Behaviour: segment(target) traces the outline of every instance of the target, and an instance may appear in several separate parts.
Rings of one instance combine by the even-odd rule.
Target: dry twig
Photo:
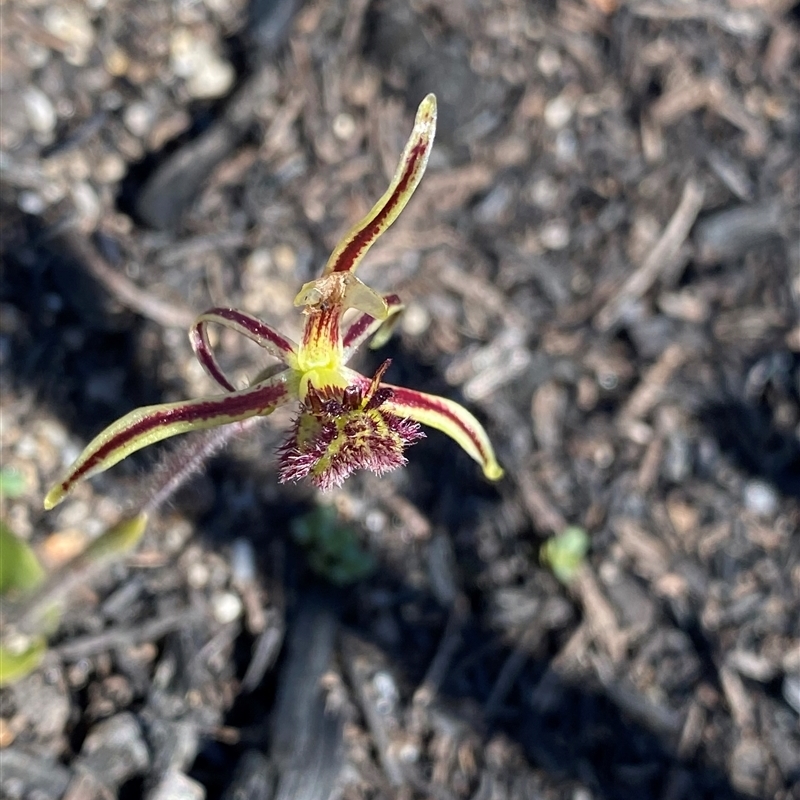
[[[629,305],[642,297],[653,285],[661,273],[669,268],[689,234],[702,207],[705,195],[702,183],[691,177],[685,184],[679,204],[663,233],[640,267],[634,271],[617,293],[601,310],[595,318],[595,326],[602,331],[608,331],[621,319]]]
[[[178,303],[163,300],[140,288],[122,274],[111,267],[100,255],[91,243],[76,231],[72,231],[62,234],[67,246],[86,267],[90,274],[116,299],[124,306],[165,327],[188,329],[193,323],[196,316],[191,310]]]

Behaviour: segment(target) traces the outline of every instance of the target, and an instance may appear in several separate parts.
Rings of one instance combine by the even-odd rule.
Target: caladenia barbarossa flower
[[[413,130],[389,188],[367,215],[349,231],[331,255],[321,277],[302,286],[294,305],[304,308],[305,322],[300,342],[294,342],[260,320],[238,309],[214,308],[199,316],[190,332],[191,345],[205,372],[225,390],[221,395],[136,409],[105,429],[88,446],[44,499],[46,509],[59,504],[77,483],[108,468],[143,447],[178,434],[220,426],[268,414],[288,402],[299,402],[299,413],[284,445],[278,450],[280,481],[284,482],[308,478],[322,490],[338,486],[355,470],[368,469],[380,474],[406,463],[404,449],[424,436],[421,424],[446,432],[481,466],[486,477],[497,481],[503,474],[484,429],[471,413],[453,401],[382,382],[389,360],[371,377],[364,376],[346,366],[359,347],[372,337],[383,338],[402,306],[397,295],[379,295],[354,276],[357,267],[377,237],[392,224],[411,197],[423,175],[434,138],[436,122],[436,98],[429,94],[419,106]],[[208,325],[217,324],[237,332],[256,342],[281,363],[260,374],[248,389],[237,390],[219,366],[208,339]],[[360,313],[343,325],[343,313],[351,308]]]

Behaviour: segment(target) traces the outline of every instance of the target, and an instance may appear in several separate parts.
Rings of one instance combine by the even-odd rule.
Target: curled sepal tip
[[[354,271],[377,238],[393,223],[412,196],[424,173],[432,147],[436,129],[437,107],[435,94],[428,94],[419,105],[411,135],[405,147],[390,186],[366,216],[347,233],[332,253],[325,267],[324,274]]]
[[[101,432],[85,449],[61,481],[50,490],[44,501],[44,507],[48,510],[59,504],[78,483],[109,468],[141,448],[179,434],[218,426],[270,413],[288,399],[285,372],[248,389],[215,397],[145,407],[134,410]]]
[[[430,395],[406,388],[389,385],[385,385],[392,393],[390,399],[385,402],[386,408],[402,418],[406,418],[436,429],[446,434],[456,441],[481,467],[486,478],[493,481],[503,478],[504,472],[498,462],[488,437],[483,427],[471,413],[458,404],[445,398]]]
[[[235,387],[225,375],[218,363],[208,337],[208,325],[212,323],[222,326],[247,337],[263,348],[284,365],[292,367],[296,365],[296,355],[297,345],[290,339],[284,336],[259,319],[243,311],[229,308],[213,308],[199,316],[190,330],[190,343],[199,362],[208,375],[227,391],[235,391]]]

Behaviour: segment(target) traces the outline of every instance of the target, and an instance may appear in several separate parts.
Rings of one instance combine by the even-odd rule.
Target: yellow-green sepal
[[[384,407],[398,416],[411,419],[425,426],[439,430],[452,438],[480,465],[486,478],[492,481],[500,480],[504,476],[504,471],[498,462],[489,438],[482,425],[467,409],[455,402],[442,397],[430,395],[403,387],[381,384],[392,391],[391,397],[384,403]]]

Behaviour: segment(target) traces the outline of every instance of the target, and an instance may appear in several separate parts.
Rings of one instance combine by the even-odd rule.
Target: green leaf
[[[146,528],[148,519],[146,513],[141,513],[136,516],[122,520],[91,543],[86,550],[80,557],[90,562],[96,562],[111,556],[123,555],[133,549],[139,542]]]
[[[294,519],[291,526],[293,537],[306,551],[309,567],[335,585],[347,585],[355,582],[364,577],[374,570],[375,562],[372,556],[360,546],[357,535],[352,528],[339,522],[336,508],[322,504],[309,513]]]
[[[12,499],[19,497],[24,494],[27,488],[27,481],[24,475],[15,469],[11,468],[0,469],[0,496]]]
[[[570,526],[559,534],[551,538],[542,545],[540,552],[541,561],[550,567],[557,578],[563,583],[567,584],[572,580],[584,564],[590,543],[589,537],[585,530],[576,526]]]
[[[0,687],[6,686],[24,677],[38,667],[46,653],[47,647],[45,637],[37,636],[21,642],[23,647],[19,648],[5,644],[0,644]]]
[[[29,546],[15,535],[5,523],[0,520],[0,595],[13,591],[25,592],[31,590],[41,583],[44,577],[44,572],[35,555]]]

